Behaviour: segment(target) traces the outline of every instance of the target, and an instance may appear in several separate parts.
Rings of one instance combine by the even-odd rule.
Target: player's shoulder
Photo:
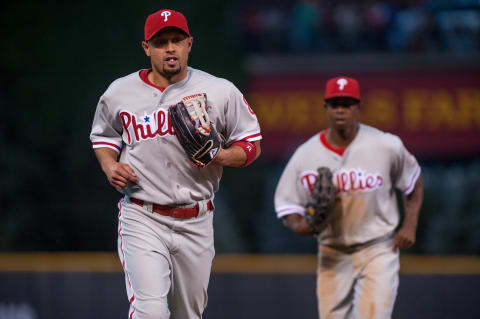
[[[391,147],[394,148],[400,147],[402,144],[400,137],[392,133],[380,130],[380,129],[364,124],[360,124],[360,131],[364,139],[370,140],[374,139],[377,146],[382,145],[389,148]]]
[[[199,82],[206,83],[211,86],[215,86],[215,88],[222,89],[226,89],[230,90],[236,87],[235,86],[231,81],[230,81],[224,78],[218,77],[207,72],[197,69],[190,67],[188,67],[190,72],[191,72],[191,80],[195,82]]]
[[[141,71],[136,71],[134,72],[129,74],[125,76],[115,79],[109,86],[106,91],[104,95],[107,95],[114,94],[119,91],[123,91],[127,88],[131,88],[135,85],[141,83],[141,81],[139,73]]]
[[[299,145],[294,153],[294,156],[302,156],[306,154],[311,154],[313,149],[319,148],[320,145],[321,147],[320,137],[320,133],[322,132],[318,132]]]

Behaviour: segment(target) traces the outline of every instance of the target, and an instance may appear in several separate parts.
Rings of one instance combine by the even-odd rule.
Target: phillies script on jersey
[[[378,173],[367,173],[360,169],[343,169],[333,173],[333,182],[337,189],[341,192],[367,191],[371,191],[376,189],[383,185],[383,177]],[[309,170],[301,173],[301,181],[303,186],[312,194],[313,186],[315,184],[318,174],[316,171]]]
[[[127,144],[132,144],[132,136],[134,136],[136,142],[143,140],[153,139],[159,136],[170,135],[174,135],[174,130],[169,119],[168,112],[161,109],[159,109],[150,114],[145,114],[139,118],[134,114],[126,110],[122,110],[119,115],[123,126],[127,135]]]

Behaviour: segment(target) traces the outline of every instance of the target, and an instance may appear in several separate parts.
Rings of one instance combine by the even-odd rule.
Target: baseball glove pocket
[[[306,207],[305,218],[307,222],[313,230],[314,234],[317,235],[324,231],[335,212],[334,206],[335,208],[336,189],[333,183],[332,173],[328,167],[319,167],[317,170],[318,174],[317,179],[313,187],[311,198]]]
[[[206,105],[206,94],[198,94],[191,97],[184,98],[182,101],[169,108],[169,116],[177,138],[184,150],[189,160],[197,167],[204,167],[211,163],[219,153],[221,145],[220,140],[213,124],[210,119]]]

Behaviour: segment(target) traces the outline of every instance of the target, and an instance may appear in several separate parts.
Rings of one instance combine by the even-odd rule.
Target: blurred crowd
[[[297,53],[350,52],[424,52],[431,51],[454,52],[478,52],[480,48],[480,5],[478,1],[460,0],[438,1],[432,0],[302,0],[279,1],[267,0],[247,0],[232,6],[231,15],[232,31],[245,51],[249,53],[271,53],[276,52]]]

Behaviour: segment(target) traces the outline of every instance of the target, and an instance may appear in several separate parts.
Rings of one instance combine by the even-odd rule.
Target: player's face
[[[143,41],[142,45],[146,54],[151,58],[152,68],[161,75],[166,78],[171,78],[179,74],[181,75],[185,75],[187,71],[188,58],[193,42],[193,38],[188,36],[176,28],[166,28],[155,35],[152,39],[147,42]]]
[[[326,109],[327,113],[327,117],[331,127],[337,130],[343,130],[351,128],[357,125],[358,121],[358,115],[359,101],[353,99],[340,97],[338,98],[329,99],[325,104]]]

